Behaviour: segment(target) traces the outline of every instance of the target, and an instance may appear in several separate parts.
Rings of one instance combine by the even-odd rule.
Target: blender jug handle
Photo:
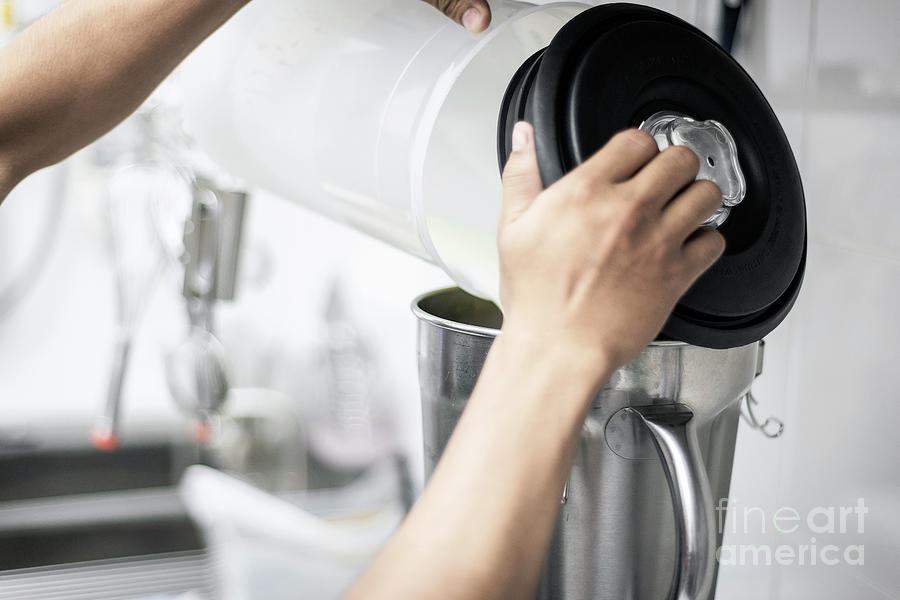
[[[715,520],[710,483],[700,452],[691,410],[684,406],[671,404],[634,407],[627,409],[637,414],[649,430],[662,462],[672,497],[674,511],[679,559],[669,596],[669,600],[706,600],[711,590],[715,565]]]

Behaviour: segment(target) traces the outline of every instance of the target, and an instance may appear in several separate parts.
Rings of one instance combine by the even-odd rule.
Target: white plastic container
[[[310,0],[256,0],[209,40],[187,61],[183,75],[189,127],[204,149],[227,171],[441,266],[463,289],[482,296],[498,299],[498,264],[495,235],[501,203],[500,173],[497,160],[497,122],[503,95],[515,71],[529,56],[546,46],[563,24],[590,6],[579,3],[560,3],[537,6],[524,2],[492,1],[493,23],[484,34],[471,34],[424,3],[411,0],[344,0],[335,3]]]
[[[222,472],[199,464],[187,469],[180,485],[180,493],[189,513],[203,533],[212,561],[216,599],[228,600],[338,600],[361,574],[399,524],[404,514],[399,498],[396,473],[389,465],[372,471],[361,479],[342,489],[305,492],[286,498],[276,497]]]

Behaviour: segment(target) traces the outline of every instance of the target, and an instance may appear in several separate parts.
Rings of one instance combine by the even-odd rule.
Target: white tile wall
[[[900,536],[900,446],[893,426],[900,421],[900,373],[896,366],[896,339],[900,331],[900,247],[896,233],[899,220],[896,159],[900,100],[896,70],[900,62],[900,2],[765,1],[765,27],[750,34],[765,36],[765,51],[742,55],[773,103],[795,148],[806,188],[810,242],[806,280],[799,301],[785,325],[768,338],[766,372],[755,387],[762,404],[783,417],[788,427],[782,440],[766,441],[744,429],[739,437],[732,496],[765,510],[770,517],[782,506],[795,508],[803,516],[816,507],[852,506],[862,497],[869,510],[861,533],[850,518],[847,534],[812,533],[804,524],[793,536],[773,530],[743,532],[741,524],[725,543],[807,546],[814,536],[818,547],[864,545],[864,566],[826,566],[722,567],[718,597],[789,599],[836,598],[873,599],[900,598],[900,577],[896,568]]]
[[[897,158],[900,154],[900,102],[896,111],[876,111],[878,112],[826,110],[811,112],[808,117],[807,149],[804,159],[810,233],[814,240],[868,253],[900,258],[900,211],[897,206],[900,193]]]

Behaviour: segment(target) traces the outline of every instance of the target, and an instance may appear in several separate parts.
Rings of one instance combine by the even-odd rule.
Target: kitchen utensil
[[[120,445],[119,427],[121,400],[128,370],[130,355],[136,330],[166,264],[166,255],[153,228],[153,212],[160,196],[170,196],[183,184],[182,180],[164,165],[147,163],[121,167],[110,177],[107,194],[111,254],[115,276],[116,294],[116,328],[110,377],[104,408],[97,420],[91,434],[94,445],[100,450],[113,450]]]
[[[227,362],[224,348],[214,333],[214,305],[219,300],[232,300],[235,294],[240,246],[247,195],[242,190],[227,189],[212,180],[198,176],[192,183],[192,208],[189,220],[185,223],[184,246],[184,279],[183,290],[190,326],[186,339],[166,356],[166,370],[169,389],[176,403],[185,411],[197,419],[195,433],[202,442],[208,437],[208,422],[224,403],[228,394]]]
[[[177,346],[167,355],[165,359],[167,383],[173,398],[181,409],[198,419],[198,427],[202,428],[210,417],[217,411],[224,402],[228,393],[227,363],[223,346],[213,334],[200,326],[192,326],[185,340]],[[197,432],[203,437],[202,431]]]

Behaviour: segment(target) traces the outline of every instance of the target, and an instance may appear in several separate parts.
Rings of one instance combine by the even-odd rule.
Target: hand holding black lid
[[[661,337],[713,348],[736,347],[758,341],[780,324],[792,307],[802,283],[806,251],[805,203],[799,173],[789,143],[775,114],[756,84],[733,58],[700,30],[668,13],[632,4],[609,4],[590,9],[570,21],[557,33],[550,45],[525,61],[509,85],[498,122],[499,163],[506,163],[514,123],[522,119],[534,125],[538,163],[543,183],[549,186],[590,157],[618,131],[636,126],[660,113],[684,115],[703,122],[714,121],[724,126],[733,140],[746,183],[746,195],[719,229],[727,241],[726,254],[683,295],[662,330]]]
[[[535,152],[533,128],[525,122],[517,123],[511,139],[513,151],[504,171],[504,203],[498,235],[501,264],[501,298],[504,308],[503,338],[544,338],[547,344],[564,345],[570,352],[591,358],[598,379],[632,359],[657,336],[675,304],[696,279],[719,258],[725,248],[725,239],[715,229],[697,229],[720,205],[723,195],[711,181],[694,181],[700,164],[696,155],[684,146],[672,146],[660,153],[651,135],[631,128],[616,135],[601,150],[548,188],[544,189]]]

